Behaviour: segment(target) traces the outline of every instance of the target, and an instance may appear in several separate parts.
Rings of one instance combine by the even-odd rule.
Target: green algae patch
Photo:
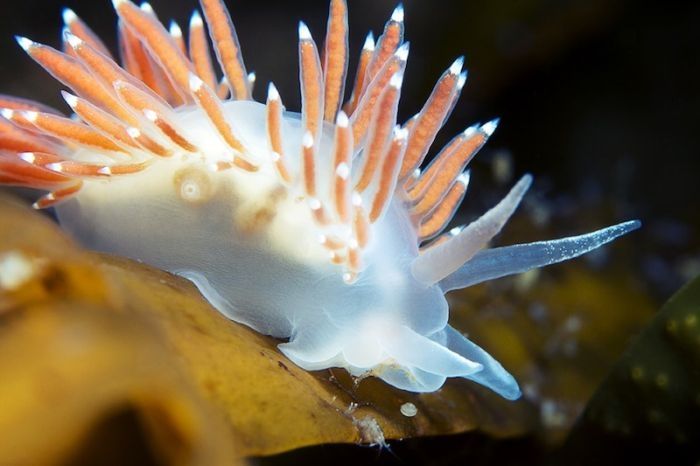
[[[582,464],[605,453],[610,460],[606,464],[637,458],[650,462],[669,464],[684,464],[690,458],[697,458],[700,453],[700,353],[700,277],[697,277],[675,294],[658,312],[651,323],[639,336],[620,359],[592,398],[565,445],[564,454]]]

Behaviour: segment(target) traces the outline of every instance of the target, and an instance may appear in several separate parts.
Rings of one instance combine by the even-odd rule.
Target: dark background
[[[437,143],[442,143],[467,126],[501,116],[500,128],[473,165],[471,194],[464,207],[467,214],[488,206],[507,189],[492,176],[495,161],[512,161],[513,177],[529,171],[537,178],[531,200],[542,200],[539,206],[556,225],[547,227],[556,234],[571,234],[634,217],[645,221],[645,229],[629,238],[637,252],[629,268],[639,272],[660,300],[700,270],[698,231],[698,183],[700,148],[698,141],[700,2],[609,0],[405,0],[407,37],[412,43],[400,114],[406,119],[418,111],[440,73],[458,56],[464,53],[470,74],[463,96]],[[304,19],[319,42],[323,37],[328,0],[281,1],[237,0],[227,2],[238,30],[247,67],[257,72],[256,99],[263,100],[267,82],[274,79],[289,110],[299,109],[296,56],[296,21]],[[61,87],[24,55],[11,36],[16,33],[57,47],[61,29],[61,7],[70,6],[97,31],[114,50],[115,15],[108,0],[26,0],[4,3],[0,23],[0,92],[36,99],[66,110],[58,92]],[[395,5],[394,0],[349,0],[351,35],[351,74],[367,30],[380,31]],[[153,0],[152,5],[162,20],[176,19],[185,29],[195,0]]]
[[[467,126],[501,116],[501,126],[472,165],[472,185],[459,219],[466,220],[494,203],[523,172],[535,174],[535,187],[503,243],[556,237],[586,231],[631,218],[643,219],[644,228],[606,249],[625,252],[612,255],[619,260],[616,269],[635,276],[660,304],[700,270],[699,135],[700,75],[700,1],[573,0],[405,0],[407,37],[412,44],[403,93],[400,116],[405,120],[419,110],[437,78],[458,55],[465,54],[470,75],[461,100],[437,141],[436,148]],[[35,99],[67,111],[58,91],[62,88],[32,62],[12,40],[15,33],[58,47],[60,35],[62,6],[72,7],[115,50],[115,15],[108,0],[4,0],[0,23],[0,92]],[[274,79],[289,110],[299,110],[296,57],[297,21],[305,19],[317,41],[323,36],[328,0],[281,1],[229,0],[228,4],[236,25],[248,69],[257,71],[256,99],[263,100],[267,83]],[[457,458],[491,458],[491,464],[508,464],[502,456],[510,456],[513,464],[527,463],[529,442],[520,440],[497,444],[467,435],[451,440],[416,439],[412,446],[394,445],[393,453],[345,446],[327,446],[286,454],[260,464],[312,463],[314,458],[336,464],[369,463],[380,458],[386,463],[403,464],[454,464]],[[349,0],[351,34],[351,77],[367,30],[379,33],[395,5],[395,0]],[[185,28],[196,0],[152,0],[152,5],[162,20],[175,19]],[[510,167],[511,176],[494,177],[494,167]],[[540,228],[522,229],[528,222]]]

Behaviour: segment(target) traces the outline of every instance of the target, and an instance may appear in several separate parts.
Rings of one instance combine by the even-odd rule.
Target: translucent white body
[[[319,231],[304,200],[290,196],[280,197],[278,177],[268,165],[255,174],[233,169],[217,172],[207,168],[213,160],[197,161],[178,156],[157,161],[142,173],[88,182],[76,198],[57,207],[60,223],[88,247],[127,256],[179,274],[192,280],[220,312],[265,334],[290,339],[279,348],[296,363],[306,369],[344,367],[357,376],[369,372],[401,388],[417,391],[435,391],[450,376],[468,376],[483,369],[478,357],[468,359],[443,347],[445,343],[456,339],[458,334],[446,333],[448,305],[439,286],[425,286],[414,279],[409,267],[419,252],[414,228],[399,200],[393,202],[385,217],[374,226],[370,243],[363,257],[366,267],[355,284],[345,284],[341,268],[328,263],[328,252],[319,241]],[[251,102],[227,103],[227,116],[249,147],[267,148],[263,105]],[[227,154],[206,120],[194,112],[182,115],[182,124],[208,154]],[[286,156],[297,157],[301,139],[300,121],[293,117],[285,119]],[[320,160],[330,159],[328,129],[322,143]],[[517,387],[513,381],[507,396],[517,397]],[[190,202],[181,190],[192,192]]]
[[[182,155],[155,160],[149,168],[136,174],[87,181],[77,197],[56,208],[61,224],[88,247],[130,257],[181,275],[193,281],[208,300],[223,314],[260,332],[290,341],[280,344],[281,351],[302,368],[312,370],[341,366],[356,376],[374,375],[401,389],[422,392],[438,390],[449,376],[470,378],[513,400],[521,395],[515,380],[493,358],[448,325],[448,305],[443,295],[446,291],[574,257],[597,247],[639,226],[633,221],[574,238],[487,250],[488,254],[468,252],[465,265],[456,270],[445,262],[466,251],[476,251],[504,224],[530,184],[526,176],[501,203],[451,241],[419,254],[417,234],[400,191],[396,193],[384,217],[372,225],[370,241],[363,254],[364,269],[352,285],[343,280],[343,269],[328,262],[329,251],[319,241],[320,231],[303,196],[293,186],[283,190],[269,157],[265,129],[265,106],[252,102],[238,101],[226,103],[226,116],[247,147],[259,155],[260,171],[252,173],[237,169],[215,170],[216,161],[226,160],[230,153],[198,109],[179,112],[180,123],[200,148],[202,156]],[[302,136],[300,119],[295,114],[286,114],[283,124],[286,158],[297,167]],[[333,126],[326,125],[318,154],[318,173],[330,172]],[[330,192],[330,177],[318,176],[319,193]],[[80,151],[73,158],[86,161],[98,156]]]
[[[467,128],[440,151],[422,174],[416,174],[467,80],[461,56],[441,76],[420,112],[403,125],[396,118],[409,46],[403,39],[403,6],[396,7],[376,44],[370,33],[361,52],[359,71],[350,99],[340,112],[347,75],[347,6],[344,0],[332,1],[323,54],[303,21],[298,27],[302,115],[282,113],[282,99],[272,83],[268,88],[267,106],[250,101],[255,74],[247,74],[230,16],[221,0],[201,3],[226,86],[218,85],[199,12],[191,16],[189,49],[158,22],[152,10],[125,0],[112,1],[124,27],[120,29],[123,64],[114,63],[107,49],[70,10],[65,11],[64,53],[19,36],[16,42],[35,60],[75,93],[62,93],[76,115],[70,120],[39,104],[3,96],[2,129],[12,136],[0,141],[0,182],[50,191],[33,204],[37,209],[55,206],[63,226],[88,247],[131,257],[188,277],[220,312],[261,332],[286,340],[279,348],[297,364],[309,370],[343,366],[356,375],[375,375],[398,387],[416,392],[437,390],[448,377],[467,377],[512,400],[521,394],[514,380],[493,358],[449,326],[445,292],[576,257],[639,227],[639,221],[628,222],[576,237],[490,249],[488,244],[502,229],[532,184],[532,176],[525,175],[497,205],[467,226],[443,232],[467,191],[469,161],[495,130],[498,120]],[[144,74],[138,57],[145,56],[151,73]],[[139,40],[124,37],[126,30]]]

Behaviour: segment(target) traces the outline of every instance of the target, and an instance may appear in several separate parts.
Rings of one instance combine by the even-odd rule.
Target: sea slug
[[[448,377],[463,377],[477,382],[512,400],[521,395],[517,384],[498,362],[449,325],[445,292],[576,257],[640,226],[633,220],[577,237],[488,249],[533,182],[525,174],[500,203],[469,225],[444,231],[464,196],[469,180],[468,163],[497,127],[497,120],[467,128],[444,147],[427,167],[420,169],[435,137],[457,100],[466,78],[461,57],[442,74],[423,108],[405,123],[397,123],[397,111],[409,46],[404,40],[404,11],[397,6],[376,43],[370,33],[362,49],[350,98],[343,104],[349,55],[346,1],[332,0],[322,51],[303,22],[298,29],[302,113],[285,112],[281,96],[271,83],[264,104],[251,99],[255,75],[247,73],[232,20],[222,0],[200,0],[204,18],[196,11],[190,22],[187,42],[176,23],[166,30],[149,4],[112,0],[119,19],[120,65],[100,40],[72,10],[64,10],[63,51],[20,37],[16,40],[28,54],[71,91],[62,93],[74,117],[23,99],[0,96],[0,182],[45,190],[35,208],[55,207],[60,224],[88,247],[135,258],[189,278],[218,310],[235,321],[284,340],[279,350],[308,371],[340,366],[357,376],[373,375],[401,389],[425,393],[439,389]],[[219,79],[210,52],[211,43],[224,78]]]

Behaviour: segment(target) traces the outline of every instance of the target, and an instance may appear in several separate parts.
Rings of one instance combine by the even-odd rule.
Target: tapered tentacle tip
[[[150,14],[154,14],[154,10],[150,4],[151,3],[146,2],[142,2],[140,5],[140,9],[144,12]]]
[[[375,41],[373,32],[370,31],[366,37],[365,41],[363,45],[363,50],[368,51],[373,51],[375,48]]]
[[[465,58],[464,56],[460,56],[452,63],[449,69],[449,73],[453,75],[457,75],[461,73],[464,63]]]
[[[74,95],[66,91],[61,91],[62,96],[66,103],[73,109],[77,106],[78,102],[78,98]]]
[[[349,120],[347,114],[343,111],[341,110],[338,115],[336,121],[336,125],[339,127],[343,128],[347,128],[349,124]]]
[[[78,18],[75,12],[71,9],[67,7],[65,7],[62,11],[62,17],[64,24],[69,26],[70,25],[78,19]]]
[[[347,163],[343,162],[338,165],[336,169],[336,175],[340,178],[344,180],[347,180],[350,174],[350,167]]]
[[[194,11],[191,16],[190,21],[190,28],[194,28],[203,27],[203,21],[201,16],[198,10],[194,10]]]
[[[36,122],[39,116],[38,112],[34,111],[24,111],[21,113],[24,118],[31,122]]]
[[[190,73],[189,78],[189,85],[190,89],[192,92],[196,92],[200,90],[204,84],[204,83],[196,74],[192,73]]]
[[[406,42],[400,46],[395,53],[396,57],[403,61],[407,60],[410,48],[410,42]]]
[[[624,222],[612,228],[616,228],[620,231],[619,235],[623,235],[638,229],[642,227],[642,222],[636,219],[630,221]]]
[[[314,146],[314,139],[312,134],[311,132],[307,130],[304,134],[302,139],[302,143],[303,147],[308,149]]]
[[[298,31],[299,39],[300,41],[311,40],[312,38],[311,33],[307,25],[302,21],[299,22]]]
[[[280,98],[279,92],[274,84],[275,83],[270,82],[268,88],[268,100],[272,101],[275,100],[279,100]]]
[[[448,234],[452,237],[456,236],[467,226],[465,225],[460,225],[462,226],[453,227],[453,228],[449,230]]]
[[[391,78],[389,82],[389,85],[398,90],[400,90],[403,82],[404,74],[401,70],[400,72],[395,73]]]
[[[351,201],[353,206],[359,207],[363,205],[363,201],[362,197],[359,192],[355,191],[352,192]]]
[[[525,175],[524,174],[515,186],[514,185],[513,191],[517,191],[522,193],[522,195],[529,190],[532,184],[533,180],[533,176],[527,172]]]
[[[181,29],[179,25],[173,20],[172,20],[169,26],[169,32],[173,37],[178,38],[182,38],[183,34]]]
[[[393,134],[395,140],[399,141],[404,140],[404,141],[408,138],[409,132],[407,128],[400,127],[398,124],[394,129]]]
[[[400,23],[404,21],[404,8],[402,3],[399,3],[393,11],[391,17],[391,21],[397,22]]]
[[[123,5],[129,2],[127,1],[129,0],[112,0],[113,7],[117,10]]]
[[[146,118],[147,119],[152,122],[156,122],[159,118],[158,114],[154,111],[150,109],[145,109],[144,108],[143,113]]]
[[[466,83],[468,76],[468,72],[465,70],[460,73],[458,80],[457,86],[458,90],[462,89]]]
[[[35,46],[35,42],[25,37],[21,36],[15,36],[15,39],[18,44],[23,50],[28,51],[34,46]]]
[[[481,129],[486,135],[490,137],[495,131],[497,128],[500,122],[500,118],[496,118],[484,124],[481,128]]]
[[[68,43],[71,48],[76,49],[78,48],[84,43],[82,39],[81,39],[77,36],[73,34],[67,29],[66,28],[63,32],[64,39]]]
[[[463,137],[469,137],[476,133],[479,129],[481,125],[479,124],[481,123],[477,123],[466,128],[463,132]]]
[[[597,231],[588,235],[595,238],[598,243],[595,247],[599,247],[629,233],[641,228],[642,224],[640,220],[635,219],[617,224]]]
[[[34,164],[32,163],[34,163],[36,159],[36,155],[32,152],[24,152],[18,154],[18,158],[28,163]]]
[[[468,170],[459,175],[457,178],[457,182],[461,183],[465,188],[469,185],[470,177],[470,171]]]

